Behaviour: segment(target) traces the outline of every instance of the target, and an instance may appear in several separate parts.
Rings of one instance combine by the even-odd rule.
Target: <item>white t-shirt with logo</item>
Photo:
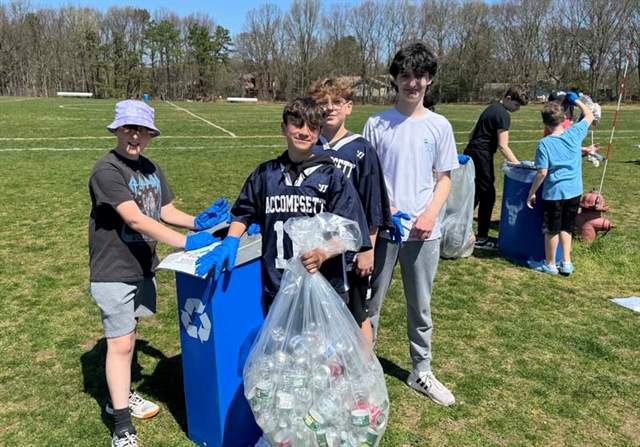
[[[408,237],[415,220],[427,207],[432,199],[436,181],[434,173],[454,170],[459,167],[456,146],[452,126],[444,116],[428,111],[423,117],[409,118],[392,108],[371,116],[365,124],[363,135],[373,146],[378,154],[386,183],[391,206],[406,213],[411,217],[410,221],[403,221],[405,232],[404,240],[418,240]],[[441,237],[440,225],[437,221],[429,240]],[[381,237],[389,237],[388,232],[381,232]]]

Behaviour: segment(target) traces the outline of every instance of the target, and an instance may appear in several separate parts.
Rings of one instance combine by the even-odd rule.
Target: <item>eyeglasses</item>
[[[326,110],[333,110],[340,109],[348,102],[344,99],[338,99],[340,100],[324,101],[318,102],[319,106]]]
[[[144,126],[138,125],[125,125],[121,127],[123,131],[125,134],[129,134],[133,132],[137,132],[139,135],[144,136],[148,135],[153,133],[154,131]]]

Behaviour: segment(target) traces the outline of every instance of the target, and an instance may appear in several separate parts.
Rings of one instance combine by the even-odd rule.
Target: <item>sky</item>
[[[57,7],[66,5],[87,6],[98,9],[105,10],[112,6],[131,6],[146,9],[153,15],[153,11],[157,8],[166,8],[184,17],[192,13],[207,12],[217,23],[230,31],[231,36],[241,32],[245,21],[245,17],[247,12],[266,3],[276,4],[284,11],[288,10],[293,0],[30,0],[31,5],[38,7]],[[360,3],[360,0],[322,0],[323,5],[327,6],[333,3]]]

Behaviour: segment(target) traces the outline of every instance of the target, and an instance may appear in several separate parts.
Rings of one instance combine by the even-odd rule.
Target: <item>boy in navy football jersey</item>
[[[358,192],[367,220],[367,227],[360,228],[364,234],[368,232],[374,247],[379,227],[393,229],[393,224],[388,196],[378,157],[370,143],[360,135],[348,131],[345,126],[346,117],[351,114],[353,106],[352,98],[353,90],[345,83],[337,79],[327,78],[315,82],[311,87],[310,96],[320,104],[327,112],[327,119],[320,135],[318,144],[313,148],[315,153],[325,153],[330,155],[335,165],[342,170]],[[369,291],[369,281],[373,268],[373,249],[357,253],[347,253],[345,257],[349,290],[349,309],[369,342],[373,343],[372,327],[367,314],[366,302]]]
[[[322,212],[330,212],[357,222],[362,229],[367,227],[366,219],[357,193],[342,171],[335,167],[329,154],[313,154],[313,147],[317,141],[326,117],[326,111],[310,98],[301,98],[290,102],[285,107],[283,113],[282,132],[287,141],[287,150],[277,159],[260,164],[247,179],[231,212],[232,220],[227,236],[220,245],[197,261],[197,274],[203,274],[215,267],[214,277],[218,277],[225,263],[228,271],[233,270],[240,237],[253,224],[260,225],[262,237],[262,250],[261,263],[263,290],[262,305],[266,315],[280,287],[280,282],[287,260],[299,255],[303,264],[310,273],[321,272],[339,294],[346,299],[348,287],[342,256],[331,255],[317,249],[300,254],[284,230],[284,223],[291,217],[310,217]],[[364,233],[362,250],[372,249],[369,235]]]

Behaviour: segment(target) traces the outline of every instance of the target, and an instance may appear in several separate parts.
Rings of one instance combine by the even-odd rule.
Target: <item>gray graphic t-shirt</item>
[[[90,282],[134,282],[152,276],[158,262],[155,250],[157,242],[130,228],[114,209],[122,203],[133,200],[143,214],[159,222],[162,207],[172,202],[174,195],[160,167],[154,162],[142,156],[136,161],[129,160],[112,151],[102,158],[94,165],[89,182],[89,187],[92,204],[89,227],[90,267]]]

